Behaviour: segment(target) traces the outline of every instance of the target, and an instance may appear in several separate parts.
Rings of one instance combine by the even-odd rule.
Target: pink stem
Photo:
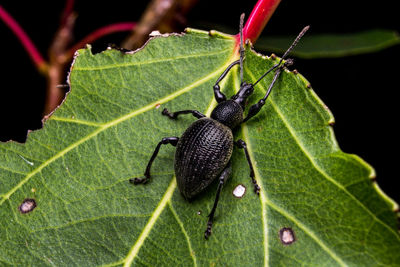
[[[40,72],[45,73],[47,72],[47,64],[46,62],[32,41],[29,37],[21,27],[7,11],[0,5],[0,19],[2,19],[5,23],[12,31],[17,37],[20,41],[23,46]]]
[[[243,33],[244,41],[248,39],[254,44],[263,30],[272,15],[279,4],[281,0],[258,0],[251,13],[247,20],[247,21],[243,29]],[[239,38],[239,35],[236,37]]]
[[[136,22],[120,22],[122,23],[117,23],[108,25],[100,28],[89,34],[70,49],[67,54],[68,56],[72,56],[75,51],[85,46],[86,44],[91,43],[100,38],[108,34],[124,31],[130,31],[136,26]]]

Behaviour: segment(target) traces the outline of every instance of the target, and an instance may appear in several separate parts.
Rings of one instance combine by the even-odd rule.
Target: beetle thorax
[[[236,127],[238,125],[243,121],[243,110],[241,106],[239,104],[232,100],[228,100],[220,103],[215,107],[211,114],[211,118],[227,126],[232,129]]]

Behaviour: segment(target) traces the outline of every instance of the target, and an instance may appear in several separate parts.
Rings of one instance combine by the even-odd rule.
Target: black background
[[[340,146],[343,151],[358,155],[373,166],[377,173],[377,182],[388,195],[399,202],[400,199],[396,184],[399,179],[399,165],[398,107],[400,45],[376,53],[336,59],[295,60],[295,68],[307,78],[318,95],[333,112],[336,122],[334,128],[336,137]],[[367,1],[297,1],[283,0],[264,30],[263,35],[296,35],[303,26],[311,25],[310,34],[321,33],[348,33],[377,28],[400,30],[398,10],[395,6],[396,1],[375,1],[373,5]],[[27,129],[40,129],[46,84],[46,80],[37,71],[17,39],[4,24],[0,21],[0,47],[1,51],[0,72],[0,106],[1,122],[0,141],[12,139],[21,142],[25,141]],[[19,22],[45,56],[58,26],[60,15],[64,5],[63,1],[52,1],[48,3],[41,1],[2,1],[3,6]],[[97,1],[76,1],[75,8],[79,16],[76,22],[75,36],[78,41],[91,31],[108,24],[123,21],[138,21],[148,1],[118,1],[101,3]],[[242,3],[226,0],[200,1],[187,16],[187,26],[210,30],[198,22],[205,21],[209,24],[222,25],[237,29],[239,15],[244,12],[249,16],[255,1],[242,1]],[[95,52],[106,48],[108,43],[119,43],[127,34],[112,34],[93,44]]]

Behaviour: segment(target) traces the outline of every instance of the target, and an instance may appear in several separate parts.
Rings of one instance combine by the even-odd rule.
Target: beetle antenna
[[[240,17],[240,26],[239,24],[240,40],[240,76],[241,84],[243,84],[243,69],[244,51],[245,53],[244,49],[243,30],[244,18],[245,14],[243,12]]]
[[[272,67],[257,80],[253,85],[254,86],[260,81],[270,72],[280,66],[283,61],[293,49],[304,35],[310,27],[311,26],[307,26],[303,28],[303,29],[298,35],[291,45],[286,51],[281,58],[279,62]]]

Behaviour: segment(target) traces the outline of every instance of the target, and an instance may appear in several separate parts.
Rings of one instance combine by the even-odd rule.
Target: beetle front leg
[[[165,138],[162,138],[162,139],[158,144],[151,157],[147,165],[144,175],[146,177],[142,178],[132,178],[128,181],[136,185],[139,184],[145,184],[149,181],[151,176],[150,173],[151,166],[157,155],[162,144],[170,144],[174,146],[176,146],[178,142],[179,138],[177,137],[169,137]]]
[[[258,185],[256,179],[255,181],[255,176],[252,162],[251,161],[247,148],[247,146],[245,142],[243,140],[239,139],[239,140],[235,142],[235,145],[242,149],[244,149],[245,155],[250,168],[250,176],[252,180],[252,182],[254,186],[254,191],[258,196],[259,194],[260,188]]]
[[[247,115],[246,118],[244,118],[243,122],[245,122],[257,114],[265,104],[266,100],[270,94],[272,89],[281,73],[284,67],[285,67],[289,66],[293,64],[293,60],[291,59],[287,59],[286,62],[277,69],[272,81],[264,97],[261,99],[255,104],[250,107]],[[270,71],[277,67],[279,63],[275,65],[270,69],[270,70],[266,72],[266,74]],[[263,75],[257,82],[252,85],[254,86],[263,77]]]
[[[232,170],[231,166],[231,162],[228,163],[228,164],[222,172],[219,178],[219,184],[218,184],[216,196],[213,207],[209,215],[208,216],[209,218],[207,224],[207,228],[204,234],[205,238],[208,239],[208,238],[211,234],[212,227],[214,216],[219,199],[220,193],[224,184],[231,174]]]
[[[227,68],[220,76],[213,87],[214,95],[217,102],[218,103],[222,102],[226,100],[226,96],[220,91],[220,87],[219,84],[221,80],[225,78],[225,77],[234,65],[240,64],[240,60],[237,60],[230,64]]]
[[[281,68],[278,68],[268,89],[266,95],[255,104],[250,107],[247,115],[246,118],[244,118],[243,122],[245,122],[257,114],[261,109],[264,105],[275,83],[281,72]]]
[[[162,115],[167,116],[171,119],[177,119],[178,116],[182,114],[190,114],[190,113],[195,117],[199,119],[207,116],[205,116],[205,115],[200,112],[196,110],[185,110],[173,112],[169,112],[165,107],[162,112]]]

